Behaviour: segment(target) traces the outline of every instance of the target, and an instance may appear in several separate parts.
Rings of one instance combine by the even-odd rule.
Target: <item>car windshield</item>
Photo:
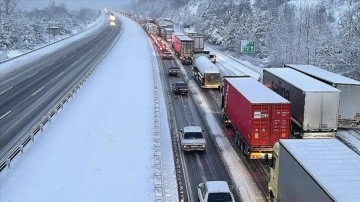
[[[231,202],[233,201],[231,196],[230,193],[209,193],[208,198],[208,202]]]
[[[187,87],[187,84],[185,83],[176,83],[176,86],[181,87]]]
[[[203,136],[201,132],[188,132],[184,134],[184,138],[187,139],[194,139],[203,138]]]

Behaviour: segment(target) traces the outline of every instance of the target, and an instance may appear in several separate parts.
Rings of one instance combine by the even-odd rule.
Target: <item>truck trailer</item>
[[[314,78],[330,85],[340,90],[341,90],[340,97],[339,105],[338,128],[350,128],[359,127],[360,123],[360,82],[325,70],[321,68],[311,65],[286,64],[284,67],[288,67],[294,69]]]
[[[182,64],[188,65],[192,64],[193,59],[193,55],[194,41],[193,39],[189,37],[182,34],[174,33],[172,35],[172,46],[176,55],[181,60]]]
[[[198,36],[194,36],[192,37],[194,41],[194,50],[193,48],[194,53],[198,53],[204,51],[204,37],[202,36],[196,35]]]
[[[146,23],[145,26],[146,32],[150,35],[152,35],[157,36],[158,34],[158,28],[156,24],[152,23]]]
[[[164,28],[164,34],[165,32],[164,37],[166,41],[171,42],[171,38],[173,33],[174,33],[174,30],[171,28]]]
[[[268,185],[269,197],[269,201],[276,202],[331,202],[335,201],[340,202],[355,202],[360,200],[360,156],[353,151],[336,138],[329,138],[327,139],[295,139],[281,140],[274,145],[274,151],[270,163],[270,180]]]
[[[199,34],[195,31],[190,29],[184,29],[183,32],[185,35],[191,38],[193,38],[193,37],[198,35]]]
[[[280,139],[288,139],[290,131],[290,102],[266,87],[252,77],[224,77],[223,82],[222,98],[223,120],[226,127],[230,128],[233,132],[235,142],[243,154],[247,155],[251,159],[263,159],[272,155],[273,147],[276,142]]]
[[[305,138],[315,138],[334,137],[337,130],[340,90],[337,89],[297,71],[290,68],[265,68],[263,74],[263,81],[264,85],[271,89],[286,99],[290,101],[292,106],[291,109],[291,130],[292,134]]]
[[[220,86],[222,81],[221,80],[221,75],[217,67],[205,56],[200,56],[196,58],[194,63],[193,64],[193,76],[198,83],[200,84],[201,88],[206,88],[219,89]]]

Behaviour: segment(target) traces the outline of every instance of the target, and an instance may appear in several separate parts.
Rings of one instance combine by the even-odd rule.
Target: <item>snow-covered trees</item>
[[[321,0],[315,1],[271,0],[197,0],[169,1],[167,5],[163,0],[147,0],[144,8],[142,0],[137,2],[136,11],[145,11],[149,13],[148,9],[152,8],[152,15],[158,11],[165,13],[173,12],[172,16],[178,24],[194,27],[197,31],[205,36],[208,43],[215,44],[241,57],[240,40],[255,40],[255,53],[253,57],[267,60],[269,66],[280,66],[286,63],[313,64],[334,71],[350,75],[354,78],[360,79],[360,75],[356,76],[356,71],[360,73],[360,0]],[[166,4],[169,12],[163,12]],[[159,12],[155,16],[163,16]]]
[[[49,42],[53,39],[48,30],[48,22],[56,22],[60,24],[59,35],[69,35],[75,32],[83,30],[89,24],[100,16],[99,11],[83,8],[76,11],[70,11],[67,9],[65,4],[61,4],[57,5],[54,1],[50,1],[49,6],[43,9],[34,9],[31,11],[22,11],[17,5],[17,0],[0,0],[0,51],[17,50],[27,49],[30,50],[36,48],[34,47]]]

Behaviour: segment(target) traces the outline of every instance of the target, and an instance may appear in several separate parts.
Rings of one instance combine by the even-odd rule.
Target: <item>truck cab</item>
[[[209,58],[212,63],[216,63],[216,55],[214,53],[210,53]]]
[[[204,130],[200,129],[202,128],[198,126],[187,126],[180,130],[180,139],[181,147],[183,151],[190,151],[199,150],[204,151],[206,148],[206,141],[203,135]]]
[[[270,159],[269,165],[270,169],[270,179],[268,185],[268,193],[269,193],[268,197],[268,201],[271,202],[275,202],[278,197],[278,190],[279,164],[278,157],[279,159],[279,153],[280,147],[279,142],[276,142],[274,145],[273,153]]]
[[[197,186],[198,196],[198,201],[201,202],[233,202],[235,201],[232,193],[231,192],[227,182],[225,181],[209,181],[201,183]]]

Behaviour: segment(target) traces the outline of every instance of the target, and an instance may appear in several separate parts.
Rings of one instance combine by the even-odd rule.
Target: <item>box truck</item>
[[[288,67],[294,69],[314,78],[334,87],[341,90],[339,104],[338,127],[341,128],[350,128],[359,127],[360,123],[360,82],[343,76],[332,72],[327,71],[321,68],[311,65],[286,64],[284,67]]]
[[[263,84],[291,102],[291,118],[292,122],[291,127],[291,132],[295,135],[305,138],[313,138],[334,137],[337,130],[340,90],[337,89],[291,68],[265,68],[263,72]]]
[[[340,202],[355,202],[360,200],[360,176],[359,172],[360,166],[360,156],[353,151],[336,138],[329,138],[327,139],[293,139],[281,140],[274,145],[274,151],[270,163],[270,178],[268,186],[269,196],[269,201],[278,202],[331,202],[335,201]]]

